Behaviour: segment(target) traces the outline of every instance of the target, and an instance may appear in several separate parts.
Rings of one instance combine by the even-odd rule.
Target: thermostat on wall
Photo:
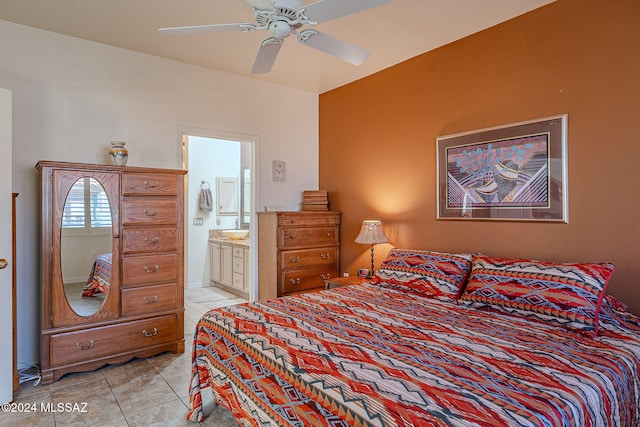
[[[278,160],[273,160],[272,165],[272,180],[275,181],[286,181],[286,164],[284,161]]]

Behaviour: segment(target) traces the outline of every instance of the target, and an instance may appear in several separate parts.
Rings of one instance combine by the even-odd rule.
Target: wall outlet
[[[193,221],[193,225],[196,226],[202,226],[203,224],[203,218],[194,218]]]

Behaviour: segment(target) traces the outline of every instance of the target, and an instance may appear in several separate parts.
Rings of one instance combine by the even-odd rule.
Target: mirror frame
[[[55,308],[52,314],[52,327],[69,326],[111,319],[119,317],[120,271],[120,246],[119,242],[120,230],[119,210],[120,180],[120,174],[111,172],[96,172],[69,170],[53,170],[52,215],[52,274],[51,293],[52,303]],[[77,314],[68,302],[64,287],[62,272],[61,245],[62,239],[62,220],[64,208],[69,191],[76,181],[82,178],[93,178],[103,187],[108,198],[111,211],[112,223],[112,265],[109,291],[100,310],[89,316],[82,316]]]

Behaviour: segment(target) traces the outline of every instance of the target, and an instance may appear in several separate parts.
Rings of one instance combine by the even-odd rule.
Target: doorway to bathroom
[[[256,137],[248,135],[232,134],[213,131],[187,129],[182,131],[183,167],[188,171],[185,197],[185,290],[212,286],[212,255],[209,243],[211,236],[220,236],[223,230],[249,230],[246,242],[249,246],[247,275],[249,299],[253,299],[257,281],[254,265],[256,242],[252,231],[254,226],[252,219],[255,211],[255,177],[254,156]]]

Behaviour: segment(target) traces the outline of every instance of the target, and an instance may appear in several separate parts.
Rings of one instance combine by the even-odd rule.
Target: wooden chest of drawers
[[[183,191],[185,171],[179,170],[53,162],[41,161],[37,166],[41,171],[42,193],[42,259],[41,368],[43,384],[51,383],[67,373],[93,370],[105,364],[122,363],[136,357],[147,357],[166,351],[184,353],[184,322],[183,281],[184,235]],[[92,183],[86,188],[96,188],[97,195],[83,200],[98,200],[103,192],[108,200],[109,221],[95,226],[108,243],[99,253],[110,256],[111,263],[102,267],[100,279],[105,282],[101,305],[92,305],[94,311],[86,313],[69,302],[77,302],[75,284],[63,277],[62,260],[75,264],[82,262],[83,255],[70,251],[71,239],[64,246],[61,241],[73,237],[80,242],[96,241],[83,229],[75,228],[75,234],[62,233],[67,193],[79,181]]]
[[[339,235],[340,213],[331,211],[323,212],[310,211],[286,212],[259,212],[258,216],[259,296],[259,300],[280,296],[324,289],[324,280],[339,275],[339,253],[340,239]]]

